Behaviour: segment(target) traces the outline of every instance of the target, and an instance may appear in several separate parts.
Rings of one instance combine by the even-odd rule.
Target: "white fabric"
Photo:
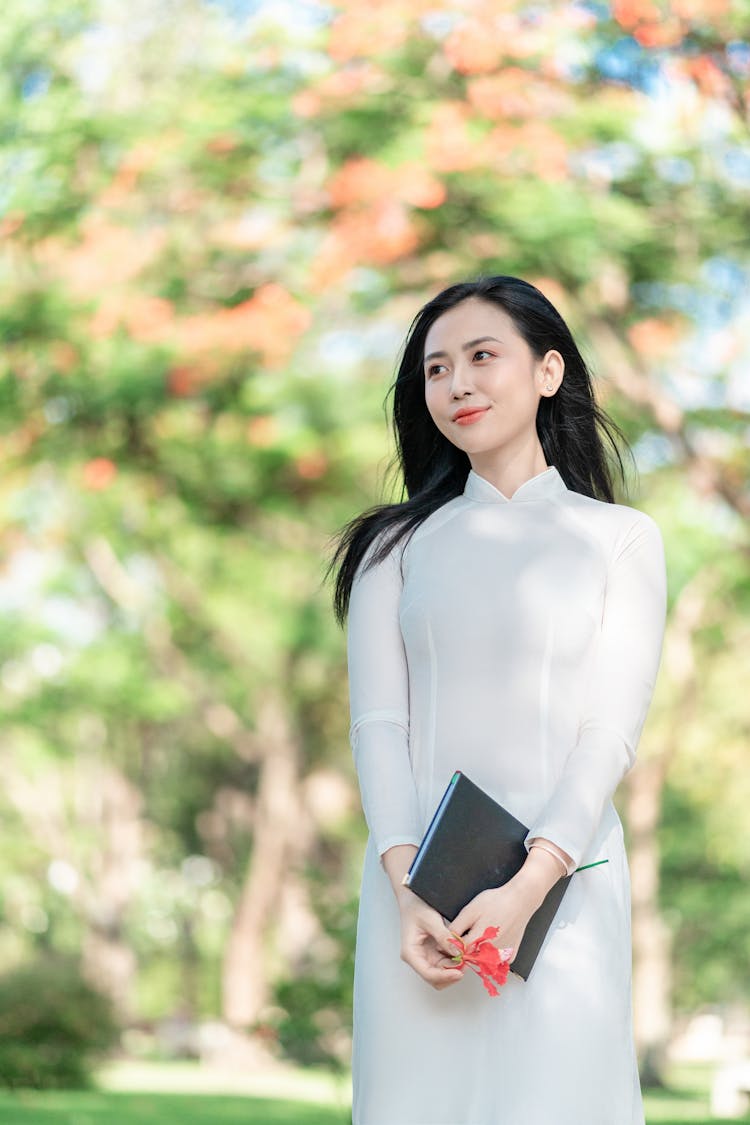
[[[656,523],[640,510],[588,498],[568,489],[554,466],[525,482],[510,499],[471,469],[463,494],[444,504],[380,564],[358,572],[352,591],[348,629],[351,742],[369,834],[362,875],[354,978],[353,1125],[644,1125],[632,1031],[630,885],[622,828],[611,797],[632,763],[657,676],[664,630],[666,587],[662,539]],[[561,847],[578,866],[601,859],[609,862],[574,875],[528,982],[511,974],[499,997],[489,997],[471,969],[455,986],[436,991],[400,959],[399,908],[380,857],[394,843],[418,843],[454,770],[461,769],[530,827],[525,846],[538,835]]]

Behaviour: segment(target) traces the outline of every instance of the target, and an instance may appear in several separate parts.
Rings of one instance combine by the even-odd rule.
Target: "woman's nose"
[[[451,380],[451,384],[450,388],[452,397],[458,397],[472,389],[472,383],[469,372],[464,363],[458,363],[454,368]]]

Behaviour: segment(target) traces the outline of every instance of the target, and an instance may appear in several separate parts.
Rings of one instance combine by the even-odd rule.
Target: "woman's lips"
[[[455,419],[457,425],[467,425],[475,422],[485,414],[489,408],[481,408],[461,416]]]

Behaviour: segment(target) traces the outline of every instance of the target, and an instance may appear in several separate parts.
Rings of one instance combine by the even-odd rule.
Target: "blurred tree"
[[[746,317],[749,64],[745,5],[727,0],[535,6],[479,0],[463,5],[409,0],[287,6],[174,0],[169,6],[96,0],[48,0],[32,9],[13,0],[0,29],[2,150],[0,423],[4,633],[0,698],[6,730],[3,803],[14,831],[0,860],[15,873],[0,948],[18,959],[31,943],[81,947],[114,996],[152,1014],[186,997],[243,1029],[265,1020],[276,980],[322,935],[305,873],[310,862],[355,890],[363,830],[346,743],[344,655],[320,578],[333,530],[375,500],[385,450],[381,402],[400,339],[419,304],[448,282],[480,273],[516,273],[536,283],[560,309],[601,376],[600,395],[631,438],[647,478],[643,501],[666,528],[673,613],[664,681],[625,799],[633,837],[635,966],[642,1052],[656,1080],[672,1003],[660,895],[673,931],[677,1003],[697,1002],[689,935],[736,925],[687,879],[674,819],[658,834],[663,792],[672,811],[690,806],[704,827],[726,815],[738,829],[701,871],[747,874],[750,846],[733,785],[749,718],[744,700],[730,707],[711,662],[736,660],[747,629],[748,410]],[[692,769],[697,755],[730,731],[709,772]],[[183,972],[158,987],[149,967],[176,961]],[[740,984],[717,939],[717,981]]]

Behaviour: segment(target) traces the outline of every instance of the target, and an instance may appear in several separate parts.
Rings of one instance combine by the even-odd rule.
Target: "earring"
[[[547,384],[546,386],[546,390],[550,391],[554,389],[553,388],[552,384]]]

